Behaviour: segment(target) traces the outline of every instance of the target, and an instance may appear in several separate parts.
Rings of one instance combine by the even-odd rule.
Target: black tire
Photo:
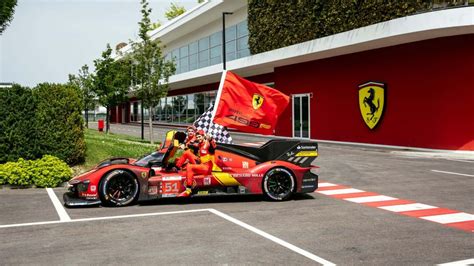
[[[265,174],[262,184],[263,190],[264,195],[268,198],[272,200],[279,201],[288,200],[293,194],[295,190],[296,184],[295,180],[291,172],[284,168],[278,167],[272,169]]]
[[[99,189],[99,193],[101,201],[104,206],[111,206],[116,207],[129,205],[135,202],[138,197],[139,187],[138,181],[133,174],[127,171],[123,170],[113,170],[103,177],[100,184]]]

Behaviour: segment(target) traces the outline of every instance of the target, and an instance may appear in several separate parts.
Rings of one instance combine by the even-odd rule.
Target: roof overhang
[[[470,6],[424,13],[400,18],[325,37],[286,47],[262,53],[227,62],[227,69],[245,77],[273,72],[276,67],[284,66],[359,52],[408,43],[442,37],[470,34],[474,34],[474,7]],[[212,83],[219,82],[222,71],[222,64],[211,66],[171,76],[169,80],[170,88],[172,90]]]
[[[222,12],[233,12],[247,6],[247,0],[207,0],[188,11],[149,33],[152,40],[159,39],[161,43],[165,45],[186,35],[199,30],[206,25],[215,21],[222,17]],[[131,45],[127,45],[119,51],[124,55],[132,51]]]

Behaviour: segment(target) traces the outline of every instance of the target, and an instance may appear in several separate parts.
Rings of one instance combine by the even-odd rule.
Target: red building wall
[[[274,74],[276,88],[288,94],[313,93],[310,103],[311,107],[311,138],[316,139],[441,149],[462,150],[474,150],[474,51],[474,34],[440,38],[352,54],[277,68]],[[383,117],[375,129],[371,131],[363,122],[358,103],[358,85],[368,81],[382,82],[386,84],[386,104]],[[281,116],[276,131],[276,135],[291,136],[291,104]]]

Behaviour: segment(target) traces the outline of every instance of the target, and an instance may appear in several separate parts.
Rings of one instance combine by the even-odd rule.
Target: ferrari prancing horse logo
[[[252,105],[255,110],[259,109],[262,105],[264,100],[263,96],[260,95],[255,93],[253,96],[252,103]]]
[[[365,123],[370,129],[374,129],[379,122],[382,118],[383,113],[384,109],[385,97],[385,84],[381,83],[373,82],[367,82],[359,86],[359,105],[362,117]]]

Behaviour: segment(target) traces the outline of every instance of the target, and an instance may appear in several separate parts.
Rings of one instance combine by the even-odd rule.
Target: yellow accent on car
[[[214,162],[214,156],[212,155],[208,155],[210,154],[203,156],[200,157],[201,163],[206,163],[210,161]]]
[[[236,179],[232,177],[232,175],[228,173],[218,172],[213,172],[212,175],[216,178],[218,182],[225,186],[236,186],[241,185]]]
[[[318,156],[318,152],[316,151],[301,151],[299,152],[294,156],[299,157],[314,157]]]

